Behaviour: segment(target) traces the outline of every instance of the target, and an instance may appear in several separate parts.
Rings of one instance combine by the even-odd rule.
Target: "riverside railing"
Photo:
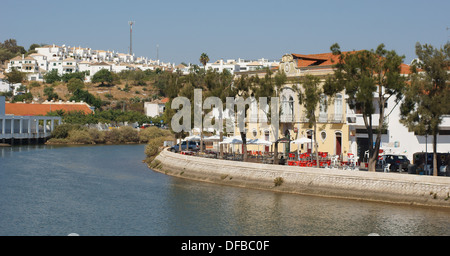
[[[5,115],[0,117],[0,139],[34,139],[45,138],[50,137],[52,131],[54,130],[55,126],[61,124],[61,117],[47,116],[23,116]]]

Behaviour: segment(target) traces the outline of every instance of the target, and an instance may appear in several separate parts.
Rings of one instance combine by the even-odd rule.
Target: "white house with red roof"
[[[144,102],[144,110],[146,115],[150,117],[154,117],[159,116],[163,114],[165,109],[165,105],[169,100],[169,98],[165,98],[161,99],[155,100],[151,102]]]

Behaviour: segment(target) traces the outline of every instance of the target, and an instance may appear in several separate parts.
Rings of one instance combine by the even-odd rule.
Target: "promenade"
[[[173,176],[194,180],[226,185],[291,193],[372,201],[395,203],[410,205],[441,207],[450,209],[450,181],[449,177],[414,175],[405,175],[394,173],[373,172],[349,170],[276,165],[215,159],[178,154],[171,152],[166,149],[161,152],[149,166],[153,170]]]

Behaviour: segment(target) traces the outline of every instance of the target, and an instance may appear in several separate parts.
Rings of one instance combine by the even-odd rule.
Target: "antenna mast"
[[[134,21],[129,21],[130,29],[130,41],[129,54],[132,55],[132,26],[134,23]]]

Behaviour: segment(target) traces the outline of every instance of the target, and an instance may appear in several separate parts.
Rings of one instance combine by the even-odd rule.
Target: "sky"
[[[113,50],[117,52],[127,53],[130,45],[130,32],[129,21],[134,21],[132,45],[133,53],[138,57],[142,56],[163,61],[178,64],[182,62],[200,64],[199,58],[202,53],[208,54],[211,62],[221,59],[243,59],[254,60],[262,58],[279,61],[285,53],[313,54],[329,52],[331,44],[338,43],[343,51],[349,50],[376,49],[382,42],[387,50],[394,50],[400,55],[405,55],[404,63],[409,64],[415,57],[415,46],[417,42],[440,47],[450,40],[450,0],[440,0],[419,1],[413,0],[380,0],[376,1],[356,0],[322,1],[276,0],[269,1],[263,0],[189,0],[155,1],[151,0],[139,1],[135,0],[117,1],[89,0],[66,1],[40,0],[7,0],[2,2],[0,9],[0,42],[12,38],[27,49],[32,43],[87,47],[98,50]]]

